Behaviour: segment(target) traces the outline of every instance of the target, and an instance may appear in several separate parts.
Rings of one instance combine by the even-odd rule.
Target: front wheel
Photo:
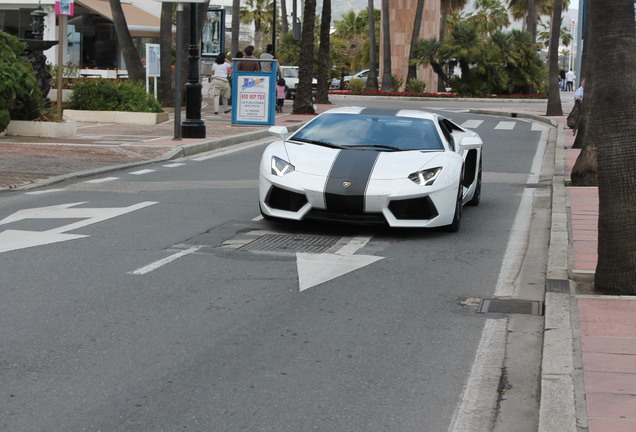
[[[448,232],[458,232],[461,226],[462,211],[463,187],[461,181],[458,187],[458,194],[456,200],[455,211],[452,223],[442,228]]]
[[[466,205],[475,206],[479,205],[481,196],[481,192],[482,176],[481,161],[480,163],[479,170],[478,174],[476,187],[473,196],[470,201],[469,200]]]

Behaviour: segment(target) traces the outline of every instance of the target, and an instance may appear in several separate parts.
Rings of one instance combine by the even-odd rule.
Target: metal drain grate
[[[285,252],[294,253],[298,252],[313,253],[321,253],[326,251],[337,243],[341,237],[333,236],[307,235],[293,234],[266,234],[245,245],[239,249],[243,250],[273,252]]]
[[[543,315],[543,304],[541,301],[537,301],[514,299],[483,299],[477,311],[479,313],[493,313],[516,314],[520,314]]]
[[[546,279],[546,292],[563,293],[570,293],[569,280],[565,279]]]

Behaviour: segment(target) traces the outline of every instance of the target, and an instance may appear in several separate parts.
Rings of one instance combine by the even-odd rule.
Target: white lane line
[[[468,120],[466,121],[460,125],[461,127],[471,129],[478,128],[483,122],[483,120]]]
[[[131,172],[128,174],[137,175],[141,175],[153,172],[155,172],[155,170],[151,169],[143,169],[137,171]]]
[[[481,432],[491,431],[497,407],[497,389],[500,383],[501,373],[504,358],[508,319],[487,319],[484,328],[469,377],[463,392],[461,401],[453,416],[448,432]],[[488,394],[484,394],[484,389],[488,389]]]
[[[513,121],[500,121],[494,129],[499,130],[513,130],[516,125],[517,122]]]
[[[107,177],[105,178],[90,180],[85,181],[84,183],[91,183],[95,184],[98,183],[102,183],[116,180],[120,179],[117,177]]]
[[[191,254],[197,251],[204,246],[195,246],[177,253],[152,263],[143,267],[137,269],[128,273],[135,275],[141,275],[149,273],[184,256]]]
[[[29,192],[25,192],[25,194],[32,195],[38,195],[56,192],[66,190],[64,189],[48,189],[50,190],[35,191]]]
[[[173,168],[185,165],[185,163],[173,163],[169,164],[163,165],[163,167],[172,168]]]
[[[269,143],[275,140],[275,137],[268,137],[254,142],[242,145],[237,145],[229,147],[216,150],[199,157],[194,158],[191,160],[198,161],[204,161],[210,159],[215,158],[236,152],[248,149],[254,147],[261,146]]]

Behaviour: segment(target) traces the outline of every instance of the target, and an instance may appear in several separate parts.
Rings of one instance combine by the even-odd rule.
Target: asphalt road
[[[0,430],[15,431],[314,431],[431,431],[462,430],[456,424],[483,334],[492,316],[476,313],[474,300],[493,297],[506,262],[505,253],[515,235],[513,228],[542,133],[532,122],[455,112],[448,115],[459,124],[469,121],[484,140],[484,182],[481,206],[465,208],[461,232],[454,234],[438,231],[369,229],[350,226],[267,222],[259,218],[257,199],[257,167],[264,143],[255,143],[205,155],[10,196],[0,201],[0,235],[20,239],[22,248],[0,251]],[[357,257],[374,257],[348,273],[318,283],[311,277],[314,266],[333,268],[332,252],[349,247]],[[320,238],[324,257],[307,260],[305,253],[318,253],[303,241]],[[262,240],[278,242],[273,250],[258,245]]]

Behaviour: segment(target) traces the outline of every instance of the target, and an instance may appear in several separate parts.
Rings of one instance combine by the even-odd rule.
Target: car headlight
[[[281,176],[281,177],[294,171],[295,167],[286,161],[276,156],[272,156],[271,163],[271,173],[277,176]]]
[[[421,186],[428,186],[432,185],[439,176],[442,170],[442,166],[434,168],[423,170],[411,174],[407,177],[415,183]]]

